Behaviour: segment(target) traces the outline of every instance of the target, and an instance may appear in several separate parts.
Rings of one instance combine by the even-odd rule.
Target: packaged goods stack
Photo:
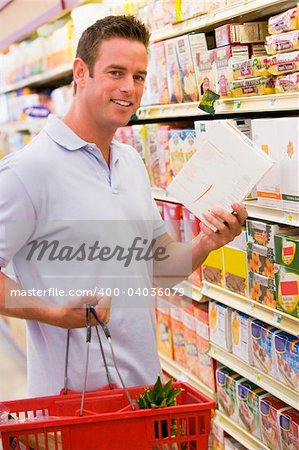
[[[211,430],[208,450],[294,450],[299,447],[299,417],[298,406],[299,384],[299,145],[298,113],[299,99],[299,4],[294,0],[211,0],[125,0],[116,2],[102,1],[57,0],[63,11],[59,18],[52,16],[48,23],[40,22],[37,30],[17,42],[0,38],[0,158],[12,152],[17,152],[41,130],[50,113],[63,117],[73,100],[72,64],[77,43],[83,31],[96,20],[111,14],[134,14],[146,24],[152,33],[148,52],[148,68],[141,105],[127,126],[118,128],[115,139],[136,149],[146,167],[154,198],[169,235],[178,242],[189,242],[201,232],[201,221],[194,213],[170,194],[170,184],[203,145],[208,135],[219,124],[228,123],[274,161],[272,167],[258,182],[244,200],[249,215],[240,235],[223,247],[211,252],[203,263],[187,279],[170,289],[157,289],[155,298],[156,316],[156,339],[165,379],[172,378],[186,381],[216,404],[213,421],[204,427]],[[165,441],[149,445],[148,450],[177,448],[193,450],[207,450],[207,445],[183,439],[187,433],[203,426],[203,418],[196,416],[198,423],[192,418],[169,419],[172,426]],[[200,108],[213,96],[214,115],[209,115]],[[28,446],[22,436],[17,444],[21,448],[38,448],[32,443]],[[14,328],[8,319],[3,324],[14,339]],[[179,443],[172,444],[174,425],[180,434]],[[160,429],[157,421],[155,431],[163,435],[163,420]],[[187,404],[195,396],[186,392]],[[0,436],[1,432],[1,392],[0,388]]]

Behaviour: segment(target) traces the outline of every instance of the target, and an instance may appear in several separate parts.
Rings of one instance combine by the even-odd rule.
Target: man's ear
[[[89,75],[89,70],[85,62],[80,58],[76,58],[74,61],[73,66],[73,76],[74,80],[76,83],[77,87],[81,88],[85,86],[86,80]]]

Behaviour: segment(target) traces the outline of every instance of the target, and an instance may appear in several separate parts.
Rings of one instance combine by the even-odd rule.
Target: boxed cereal
[[[275,264],[275,279],[276,285],[277,305],[277,309],[281,311],[296,317],[299,318],[299,271],[294,270],[278,264]]]
[[[290,409],[286,404],[272,395],[269,394],[264,397],[260,399],[259,409],[259,413],[261,426],[261,434],[262,442],[271,450],[280,450],[279,427],[279,414],[286,411]]]
[[[295,270],[299,270],[299,228],[298,230],[298,234],[289,235],[285,234],[277,235],[274,237],[275,243],[275,253],[276,257],[275,259],[276,263]]]
[[[205,93],[207,89],[208,89],[214,92],[216,89],[216,82],[215,78],[216,74],[215,59],[215,50],[214,49],[207,51],[198,51],[192,53],[193,62],[195,70],[195,74],[198,92],[200,97]]]
[[[195,130],[193,129],[183,129],[181,132],[181,136],[183,143],[184,152],[185,156],[185,161],[188,161],[191,157],[196,151],[196,143]]]
[[[258,77],[265,76],[269,75],[268,68],[268,58],[263,56],[259,57],[255,57],[250,59],[246,61],[240,62],[233,64],[233,76],[234,80],[238,80],[246,78]]]
[[[170,160],[169,141],[169,131],[173,128],[168,125],[158,125],[157,132],[157,151],[159,160],[160,178],[160,187],[165,190],[172,179],[172,173]]]
[[[197,341],[196,333],[195,318],[193,312],[192,299],[182,298],[181,302],[182,310],[182,320],[184,328],[185,351],[186,355],[186,367],[195,375],[197,375],[197,363],[198,358]]]
[[[206,46],[205,36],[202,32],[198,34],[192,34],[189,39],[189,35],[181,36],[176,39],[176,49],[178,61],[180,79],[182,90],[183,97],[182,102],[193,102],[197,101],[199,97],[196,83],[195,72],[191,52],[191,45],[195,47],[201,47],[204,43]]]
[[[274,253],[272,249],[256,244],[249,242],[248,241],[247,248],[248,270],[259,274],[267,277],[274,278]]]
[[[154,57],[153,47],[150,46],[148,54],[148,62],[146,82],[146,96],[142,100],[142,105],[148,105],[159,104],[159,92],[158,88],[159,82],[159,75],[157,74],[156,61]]]
[[[182,230],[182,206],[178,204],[165,202],[164,205],[164,220],[166,227],[167,231],[172,238],[176,241],[183,241]]]
[[[248,274],[249,294],[249,298],[272,308],[276,309],[277,305],[276,286],[275,279],[258,274],[259,273],[249,272]]]
[[[168,89],[167,74],[166,58],[165,49],[165,44],[162,40],[161,42],[155,43],[151,45],[151,50],[152,56],[155,62],[155,73],[158,74],[159,79],[157,85],[157,98],[159,104],[168,104],[170,101]]]
[[[171,327],[173,339],[173,353],[174,359],[177,363],[182,365],[184,368],[186,365],[186,354],[184,334],[184,327],[182,319],[182,315],[181,298],[178,296],[174,296],[171,302],[170,311],[171,323]]]
[[[277,375],[279,380],[286,384],[291,388],[298,392],[299,392],[299,340],[295,337],[285,332],[281,332],[274,336],[274,341],[275,359]]]
[[[219,47],[237,43],[247,43],[264,42],[267,32],[267,22],[246,22],[242,24],[240,23],[232,23],[226,24],[216,28],[215,31],[216,46]]]
[[[280,444],[282,450],[295,450],[299,448],[299,412],[292,408],[291,408],[286,411],[279,413],[279,426]]]
[[[200,231],[200,222],[198,218],[186,208],[183,206],[183,222],[184,238],[186,242],[191,241],[194,237],[198,235]],[[202,281],[201,267],[199,267],[187,278],[191,283],[198,287],[201,287]]]
[[[163,297],[157,296],[156,301],[156,309],[157,329],[156,327],[157,335],[157,343],[158,351],[162,354],[171,359],[173,359],[173,346],[171,326],[170,307],[170,303],[168,299]]]
[[[169,93],[170,103],[183,103],[183,89],[181,84],[180,73],[180,67],[178,61],[177,53],[176,48],[176,38],[171,38],[173,39],[166,40],[165,43],[166,62],[167,70],[167,80]]]
[[[244,61],[249,59],[249,49],[248,45],[239,45],[230,45],[223,47],[215,49],[216,73],[216,91],[220,96],[225,97],[231,97],[231,89],[230,84],[233,80],[233,64],[235,63]]]
[[[231,316],[231,322],[232,344],[232,353],[250,365],[253,364],[253,360],[251,342],[251,323],[253,319],[247,315],[239,311],[233,310]]]
[[[169,130],[169,145],[170,157],[171,169],[174,176],[176,176],[182,168],[186,162],[185,157],[184,146],[182,137],[181,130],[175,129]]]
[[[213,391],[215,391],[215,379],[216,361],[206,353],[198,353],[198,378],[204,385],[208,387]]]
[[[221,367],[216,370],[216,379],[218,398],[219,406],[219,410],[225,413],[225,415],[233,420],[237,419],[237,382],[243,380],[242,376],[235,372],[231,369],[226,367]]]
[[[134,144],[135,148],[138,152],[142,159],[146,167],[147,171],[150,177],[149,160],[148,148],[147,133],[147,126],[145,125],[133,125],[132,127],[134,139]]]
[[[209,314],[210,336],[210,341],[220,347],[230,352],[232,348],[231,322],[232,309],[227,306],[217,302],[210,300],[209,305]]]
[[[266,324],[257,319],[251,322],[251,344],[254,366],[260,369],[261,371],[274,377],[276,376],[275,353],[274,348],[274,344],[273,337],[279,332],[276,328]]]
[[[219,249],[212,251],[208,256],[202,265],[202,276],[204,280],[209,282],[220,286],[224,286],[224,277],[223,254],[223,249],[219,247]]]
[[[161,178],[159,160],[159,156],[157,143],[158,137],[157,133],[158,129],[158,124],[148,124],[147,127],[147,143],[149,158],[149,166],[151,177],[152,185],[156,187],[161,187]]]
[[[193,311],[195,322],[196,333],[197,341],[197,348],[199,353],[207,353],[209,349],[209,316],[207,303],[200,304],[195,302],[193,304]]]
[[[224,276],[225,284],[226,288],[236,293],[244,296],[248,296],[248,289],[247,266],[247,255],[246,251],[243,251],[233,247],[227,245],[223,247],[223,256]]]
[[[266,391],[265,391],[250,381],[248,380],[241,380],[236,382],[237,402],[237,421],[246,429],[252,434],[258,438],[261,439],[260,421],[259,410],[259,406],[261,399],[267,395]]]

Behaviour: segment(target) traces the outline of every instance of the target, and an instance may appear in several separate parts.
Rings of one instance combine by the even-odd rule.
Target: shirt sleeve
[[[0,164],[0,252],[0,267],[6,267],[10,260],[13,258],[29,239],[35,229],[36,217],[35,211],[31,200],[22,182],[14,171],[6,164]]]

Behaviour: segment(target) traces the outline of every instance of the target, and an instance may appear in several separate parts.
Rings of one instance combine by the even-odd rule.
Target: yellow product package
[[[299,72],[299,51],[295,51],[297,52],[292,52],[273,56],[269,58],[269,65],[268,69],[271,75],[280,75],[293,72]]]
[[[250,78],[242,80],[236,80],[231,82],[231,91],[233,97],[238,97],[254,95],[258,95],[273,94],[274,92],[275,81],[273,77],[258,77],[254,78]]]
[[[233,76],[234,80],[244,79],[247,78],[265,76],[269,75],[268,68],[268,57],[256,57],[249,60],[233,64]]]
[[[295,30],[299,28],[298,13],[298,8],[295,7],[284,12],[280,14],[270,17],[268,21],[268,30],[271,35],[278,34],[289,31]]]
[[[299,50],[299,30],[295,30],[287,33],[283,33],[279,35],[271,35],[266,37],[266,45],[265,45],[268,55],[274,55],[278,53],[291,52],[289,51]]]
[[[275,81],[275,93],[294,92],[298,92],[299,90],[299,72],[294,72],[296,73],[292,73],[282,76],[278,76]]]

